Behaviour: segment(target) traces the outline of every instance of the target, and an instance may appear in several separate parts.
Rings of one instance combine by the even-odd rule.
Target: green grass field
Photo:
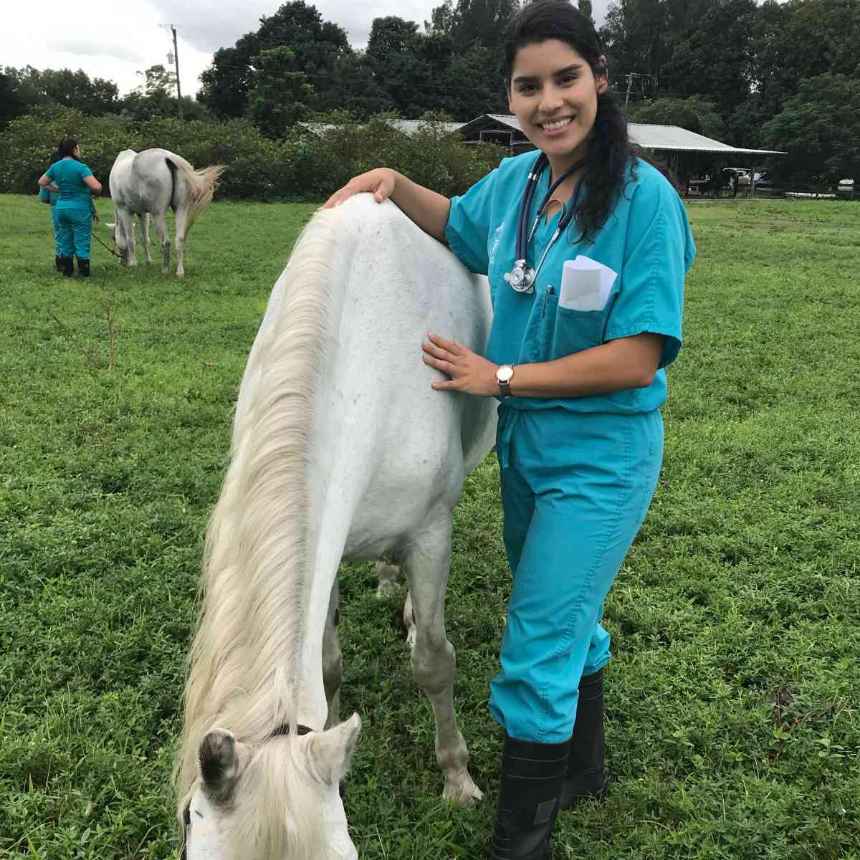
[[[700,256],[688,282],[685,347],[671,372],[664,473],[649,518],[607,602],[605,622],[615,637],[615,659],[607,675],[608,745],[614,783],[607,802],[561,814],[556,856],[599,860],[860,858],[860,536],[860,206],[834,202],[731,201],[690,206]],[[225,467],[233,400],[268,293],[311,206],[216,203],[190,233],[184,282],[160,275],[157,266],[125,271],[98,245],[89,282],[54,274],[49,210],[28,197],[0,197],[0,856],[48,859],[171,858],[176,851],[170,778],[203,533]],[[457,702],[477,781],[490,796],[472,811],[443,804],[429,706],[413,684],[394,599],[378,602],[370,565],[353,566],[344,578],[341,635],[345,658],[344,715],[356,709],[366,723],[349,780],[347,811],[362,860],[480,859],[493,812],[501,733],[485,711],[509,582],[502,548],[495,462],[491,456],[470,480],[457,513],[447,629],[458,652]]]

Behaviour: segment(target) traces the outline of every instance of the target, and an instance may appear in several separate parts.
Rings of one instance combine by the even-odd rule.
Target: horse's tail
[[[188,207],[186,224],[189,228],[200,214],[206,209],[211,202],[221,175],[225,169],[225,165],[215,165],[197,170],[182,157],[171,153],[165,160],[173,178],[173,189],[171,197],[171,206],[175,211],[180,202],[177,185],[177,172],[184,181],[187,191],[187,199]]]

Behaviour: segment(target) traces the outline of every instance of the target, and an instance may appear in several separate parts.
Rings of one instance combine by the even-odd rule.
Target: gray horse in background
[[[224,166],[212,166],[197,170],[181,156],[161,148],[151,148],[138,153],[130,149],[120,152],[111,168],[109,186],[115,213],[114,240],[124,263],[130,266],[136,265],[133,216],[138,215],[145,227],[148,214],[152,217],[160,240],[162,252],[162,273],[168,273],[170,264],[170,241],[167,235],[165,216],[168,208],[174,209],[175,217],[176,274],[180,277],[184,275],[184,246],[188,231],[195,220],[210,203]],[[146,259],[150,261],[147,235],[145,239]]]

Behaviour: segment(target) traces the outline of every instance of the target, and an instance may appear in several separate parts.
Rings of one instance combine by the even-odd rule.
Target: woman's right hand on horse
[[[387,168],[377,168],[352,178],[347,184],[331,195],[322,208],[333,208],[357,193],[367,192],[372,193],[376,202],[380,203],[389,198],[394,192],[397,178],[397,174],[394,170]]]

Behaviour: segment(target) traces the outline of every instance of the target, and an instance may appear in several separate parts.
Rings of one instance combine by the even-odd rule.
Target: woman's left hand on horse
[[[497,365],[460,344],[430,333],[422,346],[424,363],[447,375],[450,379],[432,383],[433,389],[445,391],[460,391],[479,396],[495,396],[499,390],[496,378]]]

